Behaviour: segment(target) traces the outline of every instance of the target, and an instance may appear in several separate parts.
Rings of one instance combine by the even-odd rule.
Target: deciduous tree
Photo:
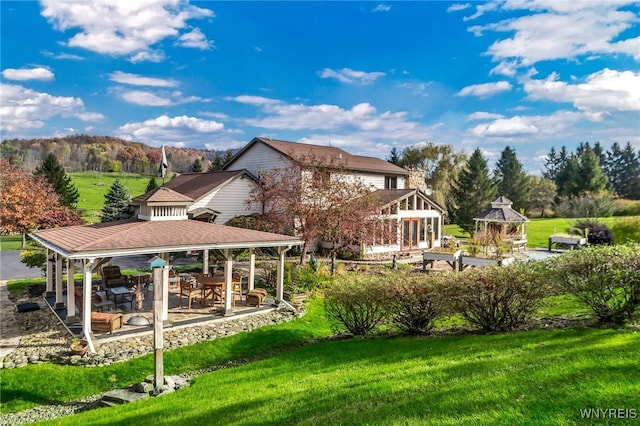
[[[555,184],[551,179],[543,178],[533,175],[528,176],[530,188],[530,202],[529,206],[531,210],[540,209],[540,217],[544,217],[545,209],[552,206],[557,193],[557,189]]]

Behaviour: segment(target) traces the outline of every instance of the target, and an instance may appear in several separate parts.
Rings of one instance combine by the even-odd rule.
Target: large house
[[[188,211],[190,218],[208,220],[223,224],[230,218],[259,212],[262,206],[252,206],[248,203],[253,186],[258,184],[261,174],[276,169],[293,168],[300,158],[316,158],[337,167],[335,173],[349,173],[350,178],[359,179],[372,190],[380,201],[380,215],[395,225],[395,237],[361,246],[361,252],[365,258],[386,257],[392,254],[421,250],[441,246],[443,208],[430,199],[425,192],[423,175],[410,171],[378,158],[354,155],[336,147],[322,146],[256,137],[230,159],[222,172],[196,173],[182,174],[164,185],[194,200]]]

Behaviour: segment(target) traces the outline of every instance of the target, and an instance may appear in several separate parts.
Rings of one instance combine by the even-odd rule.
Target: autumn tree
[[[9,234],[18,233],[22,234],[22,248],[26,246],[26,235],[36,229],[79,224],[84,223],[78,213],[67,207],[60,204],[60,199],[43,175],[33,175],[25,172],[10,164],[6,160],[1,159],[2,176],[0,180],[0,232]]]
[[[105,195],[105,203],[102,210],[101,222],[110,222],[120,220],[131,219],[133,216],[133,208],[129,205],[131,197],[122,183],[117,178]]]
[[[451,192],[453,188],[452,186],[466,162],[466,157],[464,153],[456,153],[451,145],[443,145],[429,142],[421,146],[406,147],[402,152],[396,164],[407,169],[411,168],[420,170],[424,173],[426,186],[434,192],[430,196],[435,202],[444,207],[451,213],[456,207],[452,202]],[[394,157],[392,153],[390,158]]]
[[[305,156],[296,158],[292,167],[274,169],[260,174],[262,185],[255,188],[251,195],[250,204],[262,206],[264,213],[260,218],[276,232],[298,236],[304,243],[299,262],[304,263],[307,251],[313,242],[319,240],[332,242],[332,259],[341,248],[364,242],[365,237],[382,232],[378,215],[381,203],[375,198],[375,194],[360,179],[355,179],[340,165],[315,156]]]
[[[78,190],[59,162],[57,158],[53,153],[49,153],[42,163],[38,166],[34,172],[34,174],[44,176],[51,185],[56,193],[60,196],[60,201],[62,205],[75,209],[79,196]]]
[[[465,231],[470,233],[473,232],[475,225],[473,218],[480,213],[488,208],[496,196],[497,192],[494,183],[490,177],[487,162],[483,157],[479,148],[476,148],[469,159],[465,167],[460,173],[454,185],[452,195],[456,203],[457,207],[454,213],[454,222]]]

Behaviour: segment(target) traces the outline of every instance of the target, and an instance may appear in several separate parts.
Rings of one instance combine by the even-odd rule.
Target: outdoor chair
[[[182,308],[182,299],[184,296],[187,300],[188,310],[191,310],[192,299],[196,299],[200,297],[202,305],[202,298],[203,294],[202,287],[198,286],[194,286],[195,280],[186,280],[181,278],[180,281],[179,307]]]
[[[242,285],[242,275],[235,272],[232,276],[232,291],[234,295],[233,302],[233,306],[235,306],[235,296],[236,294],[240,296],[240,300],[243,300]]]
[[[105,291],[109,288],[117,287],[128,286],[129,282],[128,276],[122,274],[119,266],[103,266],[101,272],[102,270],[102,287]]]
[[[246,305],[248,306],[252,305],[255,306],[260,307],[265,300],[268,292],[265,289],[257,288],[254,289],[249,291],[246,295]]]

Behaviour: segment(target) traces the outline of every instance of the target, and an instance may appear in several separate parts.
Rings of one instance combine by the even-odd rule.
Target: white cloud
[[[565,102],[572,103],[578,110],[591,114],[593,118],[598,118],[599,114],[620,111],[640,111],[640,72],[625,71],[621,72],[608,69],[603,70],[589,75],[584,83],[571,84],[557,80],[557,75],[553,74],[545,80],[529,80],[524,83],[524,90],[530,100],[546,100],[556,102]]]
[[[148,50],[146,51],[142,51],[135,54],[129,58],[130,63],[148,62],[161,63],[165,58],[164,52],[157,50]]]
[[[622,10],[624,5],[634,4],[634,1],[545,1],[537,2],[517,0],[500,3],[481,4],[477,8],[479,14],[482,7],[482,14],[497,7],[504,10],[534,12],[524,15],[481,26],[473,26],[468,29],[478,37],[488,30],[513,34],[512,36],[495,41],[486,52],[497,62],[508,60],[512,65],[529,66],[541,61],[587,57],[600,54],[626,54],[640,60],[639,38],[619,39],[638,19],[637,14],[631,11]],[[497,5],[489,9],[488,5]]]
[[[476,136],[489,137],[520,136],[538,133],[539,129],[525,117],[516,116],[511,118],[500,118],[488,123],[479,124],[471,130]]]
[[[378,4],[374,9],[373,7],[372,12],[388,12],[391,10],[391,6],[389,5],[383,4]]]
[[[498,81],[500,82],[487,83],[472,85],[465,87],[458,92],[455,96],[467,96],[488,97],[496,94],[501,92],[510,91],[512,87],[511,83],[504,81]]]
[[[17,85],[0,83],[0,127],[3,132],[13,133],[25,129],[32,129],[44,127],[46,121],[55,117],[73,117],[85,121],[99,120],[103,118],[102,114],[86,112],[83,101],[79,98],[54,96],[47,93],[39,92]]]
[[[210,100],[194,96],[185,97],[181,91],[164,91],[154,92],[142,90],[130,90],[114,89],[119,97],[129,103],[146,106],[171,106],[188,103],[199,102],[207,102]]]
[[[259,96],[247,95],[242,95],[234,97],[225,97],[224,100],[230,101],[234,101],[240,103],[259,106],[260,105],[267,105],[280,104],[283,102],[278,100]]]
[[[476,13],[470,16],[463,18],[465,21],[469,20],[473,20],[485,14],[486,12],[496,10],[500,4],[495,0],[484,3],[480,3],[476,8]]]
[[[215,17],[213,11],[191,5],[185,2],[172,0],[95,0],[91,2],[72,2],[53,0],[41,0],[42,16],[58,30],[65,32],[78,28],[79,32],[75,33],[66,44],[71,47],[78,47],[100,53],[120,56],[125,55],[135,55],[151,49],[153,45],[168,37],[175,38],[180,37],[180,30],[187,28],[186,20]]]
[[[413,94],[425,97],[429,96],[427,89],[429,85],[428,83],[402,83],[397,86],[402,88],[409,89]]]
[[[377,79],[386,75],[384,72],[370,72],[358,71],[348,68],[344,68],[341,70],[336,71],[329,68],[325,68],[318,73],[321,78],[333,78],[343,83],[367,85],[372,83]]]
[[[552,138],[557,138],[559,134],[565,131],[579,121],[586,117],[582,114],[577,112],[567,111],[558,111],[549,115],[537,115],[527,116],[519,115],[508,118],[502,117],[485,123],[479,124],[472,128],[468,131],[474,136],[482,138],[495,138],[513,142],[517,142],[537,140],[545,142]]]
[[[517,62],[513,61],[502,61],[492,69],[489,74],[492,75],[496,74],[499,75],[504,75],[508,77],[514,77],[517,72]]]
[[[447,12],[452,12],[461,11],[471,7],[471,4],[469,3],[456,3],[447,8]]]
[[[206,39],[206,37],[199,28],[195,28],[195,29],[188,33],[181,35],[178,40],[177,45],[192,48],[196,48],[202,50],[208,50],[215,47],[214,42]]]
[[[54,80],[54,74],[49,69],[42,67],[37,67],[28,69],[25,68],[21,69],[17,69],[9,68],[2,71],[2,76],[8,80],[23,81],[34,80],[49,81]]]
[[[165,114],[154,119],[147,120],[143,122],[126,123],[117,130],[122,138],[158,145],[160,143],[165,143],[178,146],[187,146],[192,140],[192,138],[200,138],[219,134],[224,129],[224,125],[216,121],[199,119],[195,117],[183,116],[170,117]]]
[[[164,87],[176,87],[178,84],[178,82],[172,79],[163,79],[151,77],[147,77],[135,74],[120,72],[122,71],[117,71],[110,74],[109,77],[110,80],[118,83],[139,86]]]
[[[467,117],[468,121],[480,120],[495,119],[499,119],[505,117],[501,114],[478,111],[471,114]]]

